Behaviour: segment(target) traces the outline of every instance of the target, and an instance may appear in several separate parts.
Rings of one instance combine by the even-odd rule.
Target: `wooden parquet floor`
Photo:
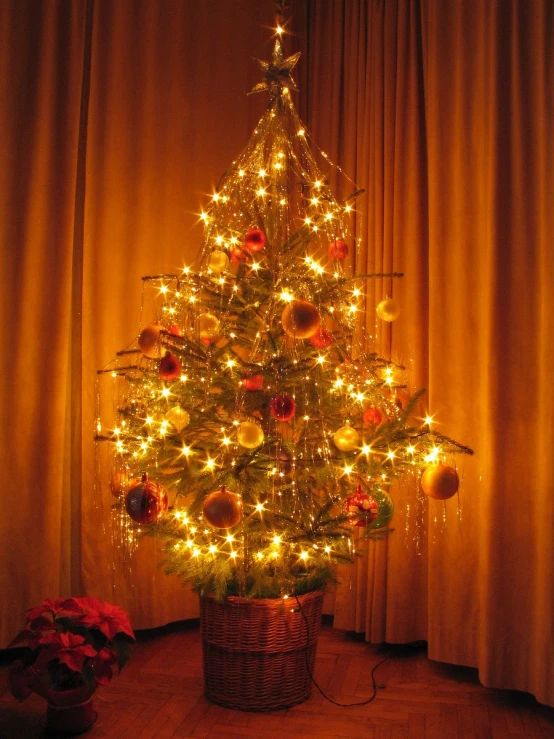
[[[151,632],[143,632],[130,662],[121,674],[94,695],[99,717],[86,739],[167,739],[193,737],[197,739],[236,739],[240,738],[281,739],[288,737],[350,739],[495,739],[554,738],[554,709],[539,705],[531,696],[513,691],[490,690],[479,684],[476,670],[428,661],[423,647],[396,647],[391,649],[391,658],[376,670],[376,683],[385,685],[371,704],[353,708],[338,707],[326,701],[315,688],[309,701],[289,709],[265,714],[248,713],[227,709],[210,703],[203,696],[200,629],[196,623],[185,622]],[[371,670],[390,648],[367,645],[359,637],[324,626],[319,640],[315,676],[323,689],[340,702],[354,702],[369,697],[372,691]],[[46,702],[34,695],[19,705],[9,694],[6,683],[7,664],[0,665],[0,739],[34,739],[43,736],[41,722]]]

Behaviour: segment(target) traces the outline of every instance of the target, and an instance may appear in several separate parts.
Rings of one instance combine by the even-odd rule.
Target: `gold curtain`
[[[0,524],[0,647],[5,647],[21,627],[25,610],[47,597],[87,594],[114,600],[130,611],[135,628],[149,627],[197,615],[197,598],[157,568],[155,546],[146,541],[130,576],[112,566],[108,491],[101,496],[95,486],[94,434],[97,372],[138,335],[141,318],[141,276],[179,270],[196,255],[202,233],[197,216],[220,175],[245,144],[266,103],[261,96],[246,97],[260,75],[250,55],[267,58],[272,48],[267,28],[273,25],[273,6],[239,0],[117,0],[50,1],[6,0],[0,3],[0,152],[0,242],[2,246],[1,290],[2,399],[0,457],[4,478]]]
[[[554,676],[551,655],[554,642],[553,495],[550,457],[553,444],[552,338],[553,332],[554,147],[551,134],[554,126],[554,6],[547,0],[471,0],[447,3],[436,0],[308,0],[308,126],[319,145],[367,191],[355,226],[358,243],[356,270],[403,270],[404,280],[368,284],[366,331],[375,335],[380,349],[411,368],[411,387],[427,387],[426,404],[440,423],[438,429],[475,448],[475,458],[459,460],[463,479],[459,502],[429,503],[422,519],[424,531],[417,530],[417,491],[404,486],[394,492],[400,504],[389,540],[370,544],[368,555],[350,570],[343,569],[336,597],[335,625],[364,632],[369,641],[427,639],[431,659],[479,667],[480,680],[486,685],[530,691],[542,702],[554,704]],[[376,302],[390,291],[402,304],[402,316],[389,327],[377,326],[373,317]]]
[[[549,462],[554,414],[551,382],[553,197],[554,7],[546,0],[441,2],[428,0],[296,0],[296,19],[307,23],[301,105],[314,139],[365,191],[356,218],[357,247],[351,267],[357,271],[402,269],[404,280],[368,283],[366,328],[386,353],[409,366],[411,385],[428,387],[426,402],[445,432],[475,448],[475,459],[462,462],[461,522],[455,501],[428,505],[423,532],[417,529],[417,491],[401,486],[394,535],[370,546],[368,556],[342,574],[336,597],[336,625],[364,632],[371,641],[427,639],[431,658],[478,666],[484,684],[529,690],[542,702],[554,704],[551,650],[553,641],[552,502]],[[0,191],[2,399],[0,458],[4,477],[3,514],[0,518],[0,646],[6,646],[21,625],[23,611],[45,597],[83,593],[114,599],[129,610],[137,629],[196,615],[196,600],[174,580],[157,571],[154,547],[143,549],[130,579],[110,566],[109,499],[94,488],[95,373],[136,336],[141,318],[141,275],[177,270],[194,257],[201,234],[196,214],[221,173],[244,144],[266,101],[245,95],[258,78],[250,56],[267,57],[273,6],[238,0],[97,0],[63,1],[4,0],[0,5]],[[385,329],[373,319],[375,302],[390,291],[403,305],[400,319]]]

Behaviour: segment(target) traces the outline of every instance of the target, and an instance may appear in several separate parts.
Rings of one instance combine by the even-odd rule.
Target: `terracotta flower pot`
[[[49,690],[47,698],[48,704],[45,727],[47,734],[58,736],[75,736],[85,732],[92,727],[96,720],[97,714],[93,706],[93,695],[87,686],[83,685],[75,689],[64,691]]]

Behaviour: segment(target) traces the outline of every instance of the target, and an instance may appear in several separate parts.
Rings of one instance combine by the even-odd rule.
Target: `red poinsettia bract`
[[[27,648],[23,659],[14,663],[9,674],[9,685],[11,693],[19,700],[24,700],[32,691],[48,699],[54,691],[64,691],[87,686],[92,694],[98,684],[107,685],[113,676],[113,665],[120,671],[128,659],[131,645],[135,637],[127,614],[117,606],[94,598],[85,597],[64,599],[48,599],[28,611],[25,626],[10,645],[25,644]]]

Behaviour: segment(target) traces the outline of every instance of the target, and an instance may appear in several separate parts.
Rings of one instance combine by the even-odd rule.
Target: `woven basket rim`
[[[222,600],[217,600],[214,595],[209,594],[205,595],[199,595],[200,600],[207,599],[215,601],[221,604],[229,603],[241,605],[244,604],[274,605],[280,603],[285,600],[291,600],[295,602],[297,597],[301,602],[312,597],[316,597],[320,594],[324,594],[324,590],[320,589],[316,589],[308,592],[297,595],[291,595],[281,596],[274,598],[266,598],[262,599],[258,598],[249,598],[231,595],[226,597]]]

